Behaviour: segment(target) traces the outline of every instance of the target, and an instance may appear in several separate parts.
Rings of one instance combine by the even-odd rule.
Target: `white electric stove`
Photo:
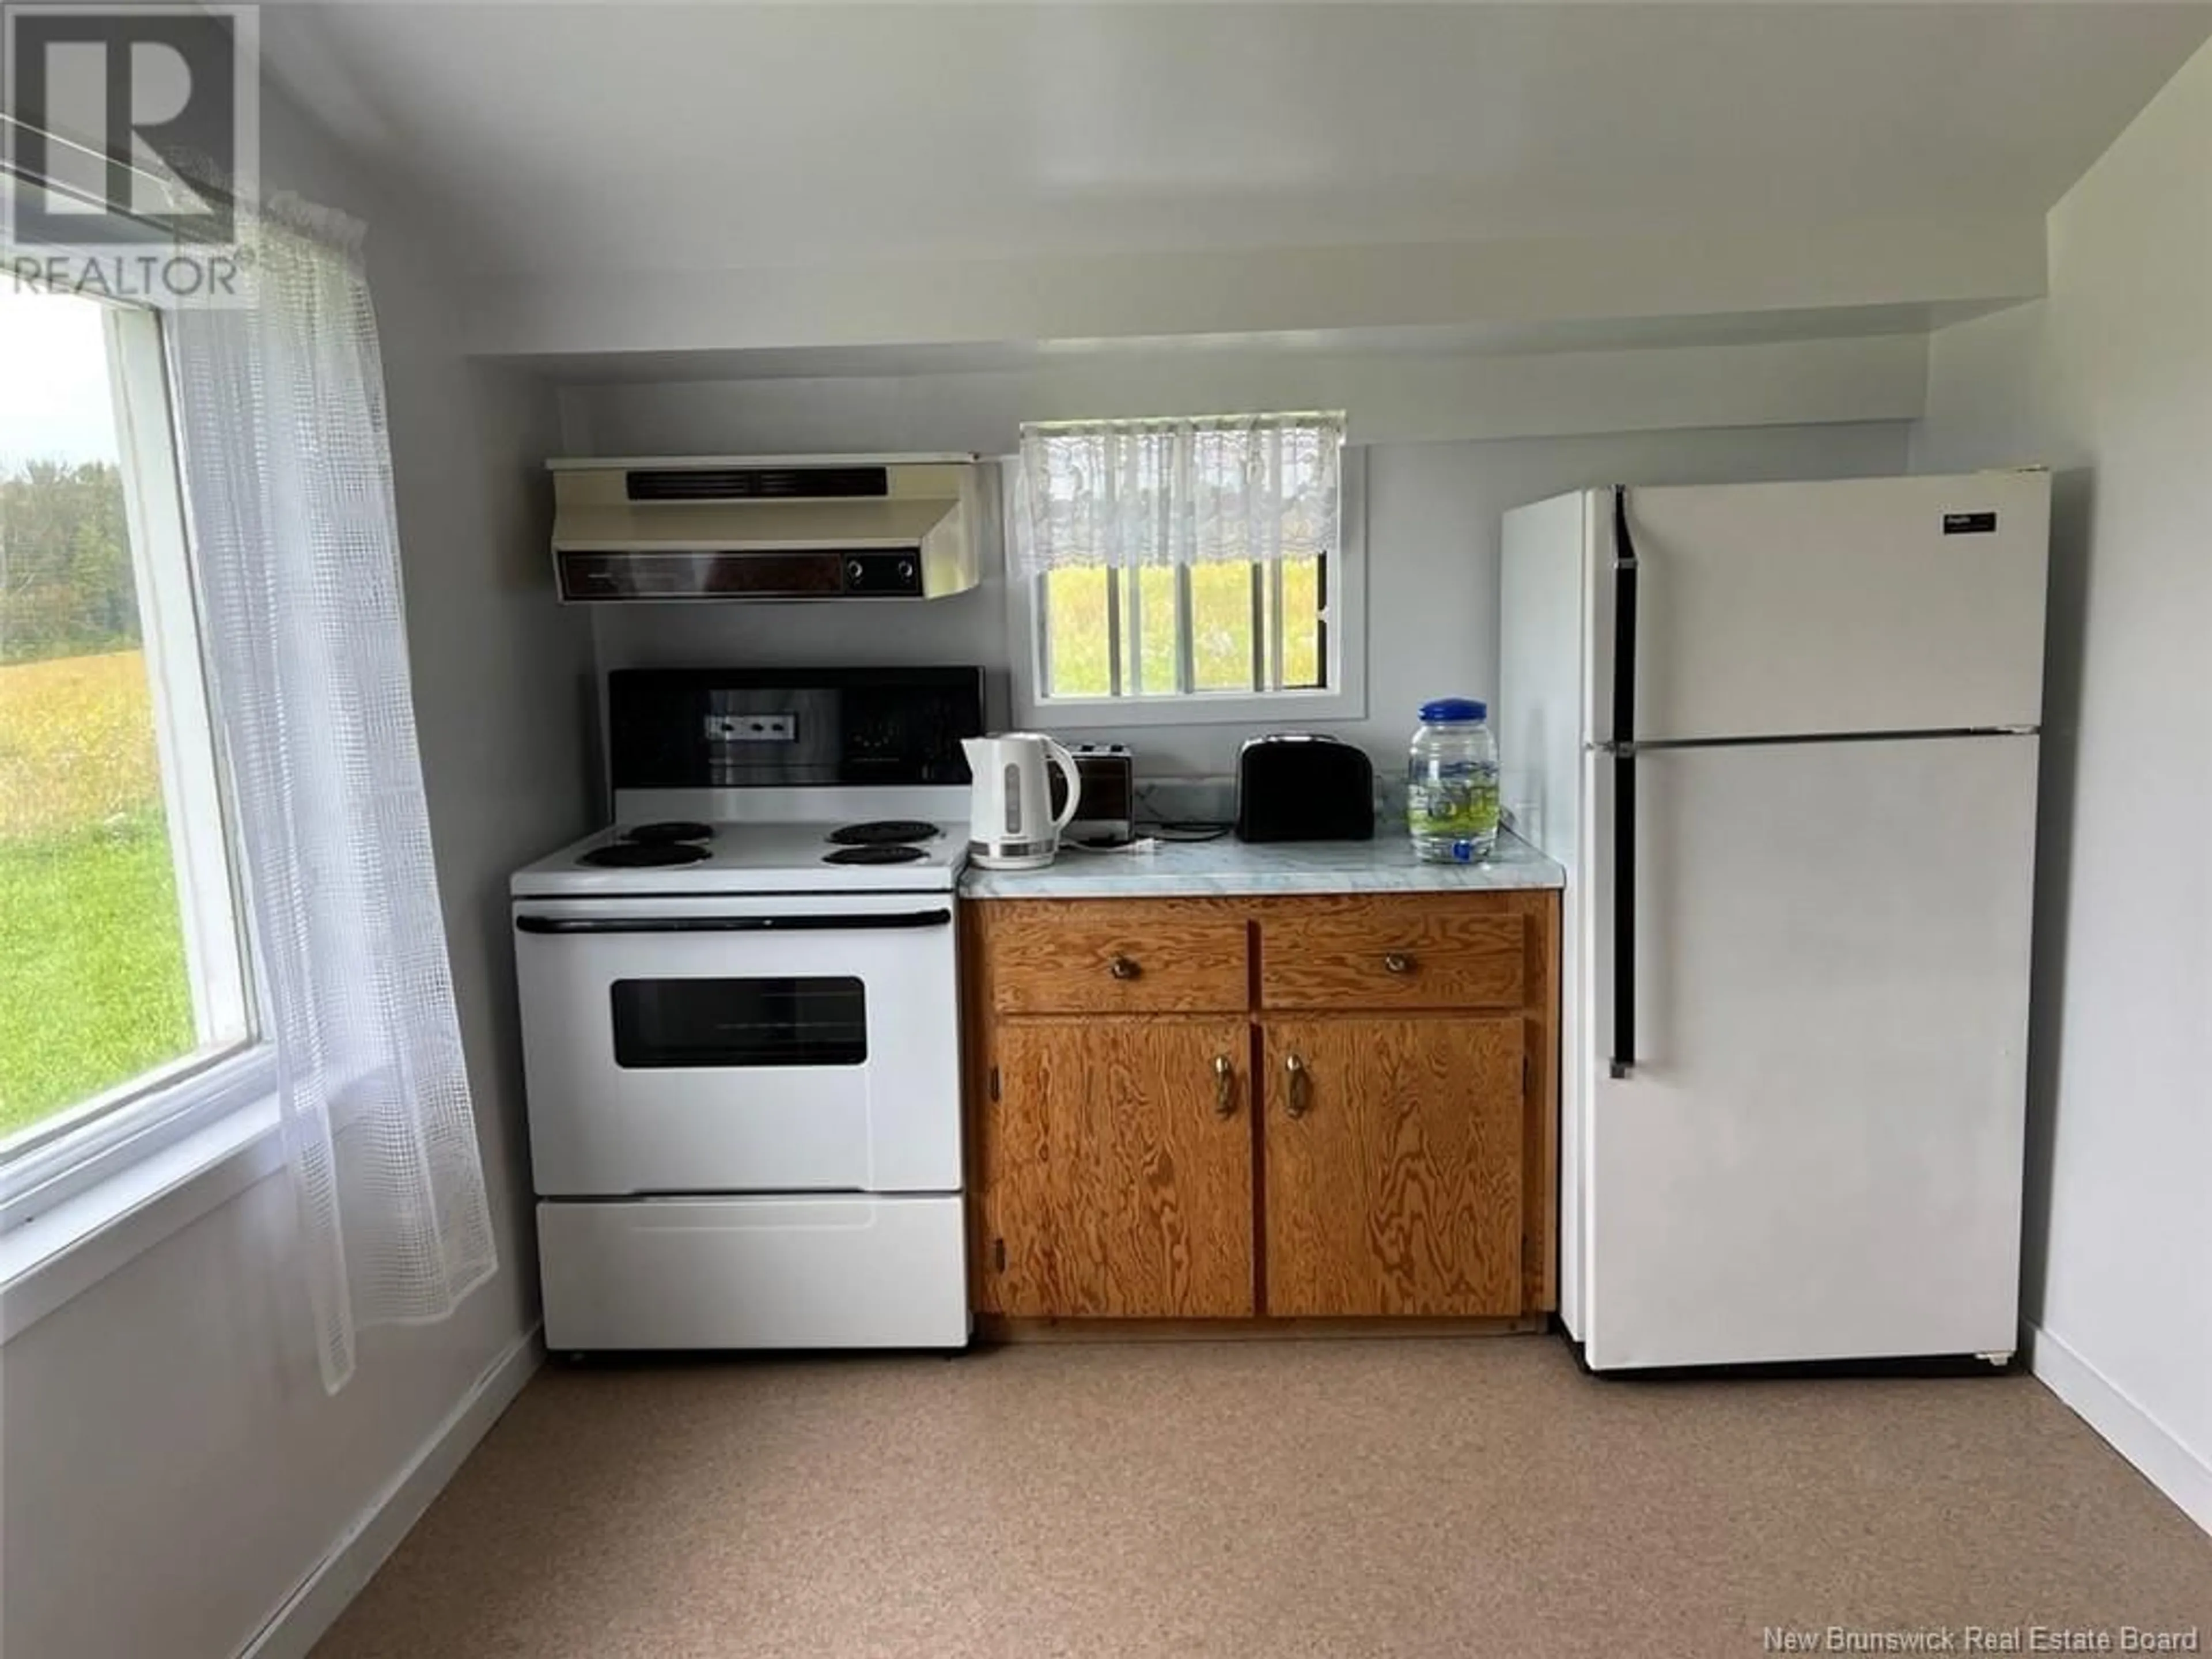
[[[980,673],[974,671],[635,671],[611,676],[608,702],[616,824],[514,873],[511,890],[548,1345],[556,1349],[961,1347],[969,1337],[963,1200],[955,890],[968,842],[961,738],[981,728]]]

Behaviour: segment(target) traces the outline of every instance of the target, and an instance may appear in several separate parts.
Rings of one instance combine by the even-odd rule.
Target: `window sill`
[[[244,1104],[0,1235],[0,1344],[3,1344],[137,1257],[282,1168],[284,1158],[274,1095]]]

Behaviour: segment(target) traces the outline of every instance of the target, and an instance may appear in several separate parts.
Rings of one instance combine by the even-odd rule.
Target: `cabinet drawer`
[[[1410,895],[1303,902],[1264,916],[1261,924],[1261,1000],[1265,1007],[1292,1009],[1358,1008],[1374,1009],[1518,1007],[1528,996],[1528,922],[1520,906],[1479,898],[1457,903]]]
[[[1248,925],[1241,912],[1211,902],[1039,901],[993,906],[981,930],[993,1009],[1002,1013],[1079,1013],[1136,1012],[1238,1012],[1249,1006]]]

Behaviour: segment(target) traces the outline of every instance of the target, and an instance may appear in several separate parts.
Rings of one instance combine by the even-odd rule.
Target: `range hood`
[[[977,538],[982,501],[977,456],[941,455],[562,459],[548,462],[555,483],[554,560],[560,598],[568,602],[929,599],[966,591],[978,580]]]

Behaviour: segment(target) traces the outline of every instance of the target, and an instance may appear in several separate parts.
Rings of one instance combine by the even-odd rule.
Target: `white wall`
[[[589,810],[583,756],[589,629],[552,602],[544,574],[542,457],[553,447],[555,407],[543,387],[470,365],[455,352],[455,295],[398,212],[338,164],[272,91],[264,94],[264,171],[270,184],[343,206],[369,221],[368,260],[381,325],[422,756],[454,972],[502,1268],[446,1324],[363,1334],[356,1377],[335,1400],[324,1395],[305,1297],[290,1267],[295,1212],[285,1178],[266,1179],[164,1241],[21,1334],[1,1352],[5,1470],[0,1524],[6,1591],[0,1642],[8,1659],[228,1659],[246,1645],[496,1361],[526,1339],[537,1317],[510,970],[501,895],[505,871],[583,828]]]
[[[1647,432],[1516,441],[1382,444],[1367,448],[1368,713],[1363,720],[1296,723],[1334,731],[1365,745],[1382,769],[1398,767],[1420,702],[1444,695],[1495,696],[1498,654],[1497,576],[1499,519],[1506,509],[1573,488],[1617,482],[1692,483],[1881,474],[1905,469],[1908,428],[1899,422]],[[597,612],[600,665],[981,663],[990,672],[991,720],[1005,719],[1011,653],[1006,592],[993,553],[986,583],[973,593],[915,607],[671,606]],[[1130,742],[1146,774],[1224,773],[1253,726],[1243,723],[1080,733],[1087,740]],[[592,410],[592,439],[609,452],[713,447],[718,428],[702,421],[691,439],[664,421],[617,424],[615,408]],[[677,393],[696,408],[702,388]]]
[[[2026,1315],[2036,1327],[2036,1370],[2212,1531],[2212,1093],[2204,1051],[2212,1024],[2212,743],[2206,730],[2212,597],[2212,47],[2201,51],[2050,216],[2050,298],[1935,337],[1927,416],[1913,447],[1923,470],[2045,459],[2057,471],[2033,1041]]]
[[[730,270],[710,259],[666,270],[588,270],[591,260],[553,261],[522,277],[488,277],[471,287],[469,341],[475,351],[498,356],[761,349],[1039,340],[1072,342],[1431,327],[1506,331],[1647,319],[1695,319],[1984,303],[2043,293],[2042,246],[2033,215],[1790,222],[1784,232],[1711,225],[1656,234],[1161,251],[1132,248],[1064,258],[881,258],[862,265],[757,264]]]
[[[1892,331],[1813,338],[1662,345],[1638,339],[1633,322],[1620,325],[1628,337],[1601,348],[1484,351],[1422,336],[1355,349],[1299,341],[1153,343],[1141,349],[1102,343],[1000,349],[977,362],[930,350],[699,355],[652,370],[658,359],[614,359],[619,380],[593,362],[600,383],[570,386],[562,395],[565,434],[573,453],[1012,451],[1019,422],[1237,410],[1340,409],[1351,411],[1351,441],[1360,445],[1607,434],[1631,431],[1912,420],[1923,414],[1926,388],[1926,319],[1889,313],[1882,319]]]

